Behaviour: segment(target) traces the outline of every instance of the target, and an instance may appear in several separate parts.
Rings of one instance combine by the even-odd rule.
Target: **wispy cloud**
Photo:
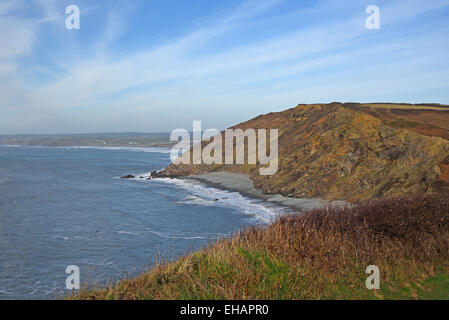
[[[80,130],[92,130],[111,129],[121,125],[123,117],[133,117],[133,127],[121,127],[116,130],[162,130],[161,121],[152,120],[152,116],[163,117],[175,127],[191,122],[192,117],[207,117],[213,126],[222,127],[262,112],[302,102],[388,98],[392,100],[409,97],[416,99],[416,87],[421,87],[423,98],[437,97],[449,103],[449,97],[434,93],[445,83],[449,83],[447,72],[448,44],[442,39],[449,34],[448,27],[443,27],[424,34],[409,23],[438,9],[448,10],[449,0],[424,1],[381,1],[382,29],[376,33],[364,29],[365,14],[363,5],[358,4],[362,10],[353,10],[354,2],[320,1],[315,6],[292,10],[282,10],[286,1],[246,1],[209,21],[201,16],[202,25],[186,34],[179,34],[171,39],[136,50],[109,53],[110,47],[133,30],[129,12],[113,6],[108,10],[105,26],[96,32],[100,35],[93,54],[87,57],[81,54],[79,59],[66,61],[58,66],[63,69],[49,82],[31,85],[19,77],[17,58],[29,54],[36,40],[36,28],[30,26],[30,21],[22,18],[10,18],[15,6],[7,1],[0,9],[0,27],[6,23],[4,36],[0,37],[0,78],[11,75],[14,79],[4,93],[0,88],[0,109],[15,109],[9,112],[10,118],[17,118],[21,109],[36,114],[44,112],[54,116],[40,122],[43,127],[56,116],[72,123]],[[54,1],[42,1],[43,14],[39,22],[60,19]],[[20,33],[20,42],[14,43],[12,28]],[[422,50],[424,46],[433,46],[433,51]],[[338,6],[340,16],[332,15]],[[67,118],[78,112],[78,118]],[[280,32],[272,32],[271,28],[279,28]]]

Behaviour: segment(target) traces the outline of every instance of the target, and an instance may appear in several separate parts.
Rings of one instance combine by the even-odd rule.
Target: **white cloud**
[[[23,8],[23,1],[5,1],[0,4],[0,84],[0,109],[12,107],[23,104],[23,98],[26,92],[25,88],[18,72],[19,68],[17,59],[31,54],[33,45],[36,40],[36,30],[33,26],[33,22],[29,19],[19,18],[15,16],[16,12]]]
[[[320,18],[320,13],[332,11],[335,1],[321,1],[319,5],[307,11],[307,15],[315,15],[320,23],[254,41],[227,47],[220,52],[207,50],[211,42],[218,42],[230,34],[248,26],[256,19],[282,2],[274,0],[245,2],[239,7],[220,18],[216,17],[205,26],[164,44],[117,57],[108,55],[108,46],[121,35],[127,24],[118,10],[110,10],[106,30],[102,37],[95,56],[64,65],[66,71],[53,82],[37,87],[26,87],[19,79],[16,58],[30,53],[36,38],[35,28],[30,28],[30,22],[1,12],[12,12],[12,5],[0,7],[0,27],[6,22],[5,28],[0,28],[0,79],[12,77],[7,86],[0,89],[0,107],[20,106],[35,114],[71,112],[78,109],[82,114],[74,122],[94,125],[95,119],[100,123],[115,125],[125,117],[136,117],[143,127],[146,115],[173,112],[186,115],[180,122],[195,114],[203,115],[206,108],[213,106],[215,113],[222,115],[214,126],[218,126],[226,112],[219,108],[228,108],[229,122],[240,116],[242,121],[249,114],[256,114],[274,107],[278,108],[301,102],[319,102],[315,100],[349,100],[353,97],[382,97],[371,92],[373,86],[392,96],[395,90],[405,96],[411,86],[399,81],[399,77],[408,77],[409,83],[418,86],[420,77],[428,82],[421,86],[430,90],[446,79],[442,72],[424,68],[415,76],[412,71],[423,62],[436,60],[441,52],[420,52],[423,44],[430,45],[417,34],[401,41],[376,38],[372,42],[359,40],[372,35],[364,28],[365,10],[344,20]],[[429,3],[401,0],[381,5],[382,23],[389,27],[435,9],[447,6],[449,1],[439,0]],[[53,1],[38,1],[46,4],[42,21],[52,21],[52,17],[57,17]],[[321,77],[312,75],[327,69],[352,64],[352,70],[339,70]],[[391,54],[392,62],[380,64],[375,61],[376,54],[380,57]],[[266,85],[268,90],[261,89],[257,84],[272,81]],[[383,72],[387,77],[383,80],[376,76]],[[365,58],[368,66],[358,65]],[[276,16],[277,21],[282,21],[283,16]],[[363,47],[353,47],[360,42]],[[107,117],[99,119],[103,112]],[[244,109],[242,114],[235,112]],[[348,10],[351,6],[345,2]]]

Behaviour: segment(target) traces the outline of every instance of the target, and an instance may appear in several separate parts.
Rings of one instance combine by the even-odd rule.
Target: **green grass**
[[[428,279],[420,283],[416,289],[421,299],[430,299],[434,300],[438,299],[449,300],[449,274],[441,274],[436,276],[428,278]]]

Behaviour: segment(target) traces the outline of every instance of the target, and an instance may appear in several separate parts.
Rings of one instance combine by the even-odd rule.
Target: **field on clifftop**
[[[295,215],[282,217],[268,227],[254,227],[241,232],[230,239],[221,240],[207,248],[187,255],[172,263],[162,263],[134,279],[127,279],[101,289],[85,288],[77,295],[70,298],[77,299],[449,299],[449,198],[432,195],[421,195],[410,198],[401,198],[367,201],[350,207],[317,209],[300,216]],[[365,286],[366,275],[365,270],[368,265],[377,265],[380,270],[380,290],[368,290]]]
[[[414,194],[421,192],[436,193],[449,193],[449,107],[435,104],[425,105],[332,103],[330,104],[300,105],[282,112],[265,114],[243,123],[236,125],[232,129],[279,129],[279,169],[274,176],[260,176],[258,165],[222,165],[218,164],[206,165],[172,165],[159,174],[163,176],[187,176],[191,174],[225,170],[249,174],[256,187],[269,194],[281,194],[285,196],[304,198],[318,197],[328,200],[342,200],[353,202],[374,198],[380,198]]]

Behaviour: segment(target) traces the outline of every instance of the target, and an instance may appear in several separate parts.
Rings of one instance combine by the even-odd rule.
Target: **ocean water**
[[[67,265],[77,265],[80,270],[81,284],[96,284],[101,285],[143,272],[156,261],[162,259],[172,260],[181,255],[197,249],[218,238],[229,236],[247,226],[269,222],[284,209],[256,199],[251,199],[234,192],[213,188],[192,180],[164,179],[120,179],[120,176],[131,173],[139,177],[169,165],[169,150],[160,148],[116,148],[0,146],[0,299],[53,299],[68,293],[64,283],[69,275],[65,273]]]

